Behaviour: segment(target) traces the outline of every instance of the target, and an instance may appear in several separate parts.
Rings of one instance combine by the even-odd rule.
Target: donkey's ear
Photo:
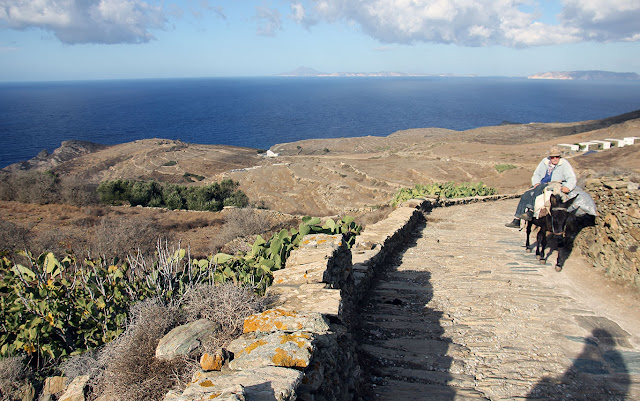
[[[565,202],[564,202],[563,206],[568,208],[568,207],[572,205],[572,203],[576,200],[578,196],[576,196],[570,199]]]

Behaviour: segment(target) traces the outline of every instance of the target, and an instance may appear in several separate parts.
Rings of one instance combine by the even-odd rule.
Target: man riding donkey
[[[572,191],[576,186],[577,181],[575,173],[572,167],[568,161],[561,157],[561,152],[559,147],[555,145],[550,148],[548,155],[538,165],[531,178],[532,188],[526,191],[521,197],[515,213],[515,219],[504,225],[511,228],[520,228],[521,224],[521,219],[531,221],[534,216],[534,212],[539,212],[536,208],[536,199],[543,194],[544,189],[548,186],[550,182],[559,182],[559,192],[565,195]]]

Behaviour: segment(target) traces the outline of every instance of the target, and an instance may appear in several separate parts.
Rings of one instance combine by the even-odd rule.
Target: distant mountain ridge
[[[527,77],[530,79],[545,79],[568,80],[640,80],[640,75],[636,73],[630,72],[622,73],[606,71],[593,70],[591,71],[573,71],[551,72],[538,73]]]
[[[312,68],[301,66],[291,71],[277,74],[275,76],[288,76],[311,77],[400,77],[405,76],[409,77],[418,76],[458,76],[473,77],[476,75],[465,75],[443,74],[416,74],[390,71],[372,72],[335,72],[331,73],[318,71]]]

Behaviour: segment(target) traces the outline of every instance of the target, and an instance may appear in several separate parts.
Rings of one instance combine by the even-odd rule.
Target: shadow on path
[[[564,400],[605,401],[622,401],[626,399],[630,382],[629,373],[622,354],[614,348],[617,344],[615,336],[605,329],[597,328],[592,331],[591,336],[583,339],[584,347],[581,353],[573,362],[572,366],[559,378],[545,378],[538,382],[531,392],[527,395],[527,399],[534,400]]]
[[[413,399],[451,401],[456,397],[456,389],[446,386],[452,379],[450,372],[454,359],[446,355],[452,342],[443,336],[444,331],[440,323],[442,313],[426,306],[433,296],[433,291],[428,272],[413,270],[412,266],[420,262],[420,255],[411,253],[411,248],[415,247],[426,224],[423,222],[414,229],[412,239],[406,243],[393,260],[388,260],[385,267],[374,281],[371,292],[359,309],[359,325],[357,334],[360,347],[360,361],[369,380],[361,397],[365,400],[409,400]]]
[[[567,260],[571,255],[576,237],[577,237],[584,228],[594,226],[595,224],[595,220],[593,216],[587,215],[586,216],[576,217],[572,217],[567,224],[565,237],[559,240],[556,236],[549,234],[547,236],[547,247],[545,261],[549,262],[554,260],[549,258],[555,253],[556,260],[555,264],[561,268],[562,268]],[[535,250],[537,245],[535,234],[538,230],[533,230],[532,235],[533,242],[529,250]]]

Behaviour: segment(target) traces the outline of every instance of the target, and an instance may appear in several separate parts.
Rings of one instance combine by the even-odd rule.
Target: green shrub
[[[52,253],[44,253],[36,258],[26,251],[18,254],[28,262],[22,265],[0,254],[0,357],[27,355],[38,370],[50,361],[63,359],[103,345],[118,337],[126,327],[130,305],[148,298],[156,298],[165,304],[179,302],[188,290],[199,284],[232,282],[239,286],[247,286],[258,294],[263,294],[273,278],[272,271],[283,268],[290,252],[299,246],[304,236],[311,233],[342,234],[347,244],[352,245],[362,228],[349,216],[337,221],[328,218],[322,225],[320,218],[305,217],[297,229],[283,229],[267,241],[259,235],[249,253],[234,255],[220,253],[201,259],[192,259],[185,249],[170,250],[166,244],[159,243],[155,259],[140,253],[128,256],[126,260],[97,258],[93,259],[79,259],[72,252],[59,261]]]
[[[258,293],[263,293],[272,281],[272,272],[283,268],[290,253],[299,246],[304,236],[311,233],[326,234],[342,234],[346,244],[350,247],[354,244],[356,235],[360,233],[362,228],[359,224],[355,223],[353,218],[349,216],[337,221],[328,218],[323,225],[320,218],[303,217],[298,229],[284,229],[271,237],[268,241],[259,235],[248,253],[232,255],[221,253],[214,254],[213,261],[218,267],[216,273],[220,272],[220,276],[216,276],[216,280],[225,281],[230,280],[234,282],[252,286]]]
[[[97,191],[101,202],[109,204],[120,204],[130,199],[129,187],[129,183],[130,182],[118,179],[116,180],[104,181],[99,184],[97,188]]]
[[[453,182],[447,182],[445,183],[437,183],[426,185],[417,184],[412,188],[402,188],[398,190],[391,201],[392,205],[397,205],[410,199],[416,199],[423,198],[427,196],[436,196],[446,198],[455,198],[477,196],[484,196],[496,194],[497,190],[493,188],[485,186],[482,182],[476,183],[472,183],[464,182],[460,184]]]
[[[225,206],[231,206],[246,207],[249,203],[247,196],[237,188],[239,183],[226,179],[221,182],[199,187],[190,187],[174,184],[163,184],[152,181],[139,181],[119,180],[103,181],[97,189],[101,202],[109,204],[121,204],[128,201],[132,206],[140,205],[147,207],[165,207],[173,210],[180,209],[207,211],[219,211]],[[190,174],[189,177],[195,177],[199,179],[205,178]]]
[[[502,172],[517,168],[517,166],[510,164],[497,164],[499,165],[495,165],[495,169],[496,169],[498,173],[502,173]]]
[[[204,180],[206,178],[203,176],[199,175],[186,172],[188,173],[184,173],[183,176],[186,180],[191,182],[200,181]]]

